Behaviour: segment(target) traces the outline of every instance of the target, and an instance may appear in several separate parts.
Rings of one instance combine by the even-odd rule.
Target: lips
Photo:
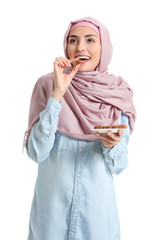
[[[90,57],[86,55],[77,55],[76,58],[78,58],[82,61],[86,61],[90,60]]]
[[[90,59],[90,57],[86,55],[77,55],[76,58],[79,58],[81,60],[80,64],[82,64],[87,63]]]

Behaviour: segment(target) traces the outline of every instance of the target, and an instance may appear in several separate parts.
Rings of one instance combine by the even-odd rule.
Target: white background
[[[23,134],[27,127],[27,123],[30,99],[34,84],[39,77],[52,71],[52,64],[55,56],[63,56],[63,36],[71,20],[89,16],[96,18],[108,28],[114,48],[113,58],[108,71],[121,76],[127,81],[134,91],[134,102],[138,115],[134,130],[129,145],[129,167],[120,175],[114,176],[121,228],[122,240],[135,240],[148,239],[159,240],[159,234],[158,228],[159,222],[159,164],[158,149],[159,127],[158,122],[159,116],[158,99],[159,93],[158,86],[159,76],[158,72],[159,46],[158,22],[159,22],[157,1],[123,0],[74,1],[28,0],[17,0],[11,1],[0,2],[0,109],[0,197],[0,239],[7,240],[15,239],[20,240],[27,239],[30,209],[37,172],[37,164],[30,160],[26,154],[22,154],[22,146]]]

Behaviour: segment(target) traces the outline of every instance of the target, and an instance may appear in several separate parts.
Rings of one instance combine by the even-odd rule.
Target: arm
[[[40,118],[38,122],[34,124],[33,129],[32,127],[31,133],[29,137],[28,142],[26,146],[28,156],[33,160],[38,163],[39,163],[45,160],[48,156],[53,146],[55,137],[55,133],[57,129],[59,114],[62,108],[61,104],[58,102],[52,97],[50,97],[46,107],[39,115]]]
[[[27,152],[29,157],[35,161],[39,163],[46,159],[50,152],[54,144],[55,134],[57,127],[59,113],[61,109],[61,101],[63,96],[67,90],[73,77],[76,73],[80,65],[79,63],[74,66],[72,70],[69,74],[65,74],[64,71],[65,67],[71,66],[71,63],[76,62],[77,59],[73,59],[69,60],[61,57],[55,59],[54,66],[54,87],[52,85],[52,78],[50,84],[46,84],[43,80],[43,78],[39,79],[34,88],[31,101],[29,119],[29,127],[27,131],[27,135],[31,129],[31,133],[28,139],[26,146]],[[50,94],[52,87],[53,87],[53,92]],[[47,104],[48,95],[50,97]]]
[[[102,147],[102,151],[104,158],[105,162],[107,165],[112,174],[118,174],[124,170],[127,166],[128,162],[127,155],[128,151],[127,146],[129,141],[130,133],[129,125],[129,121],[128,117],[124,114],[121,115],[120,124],[124,124],[128,125],[128,128],[124,130],[124,133],[122,137],[120,142],[112,148],[105,148],[101,142]]]

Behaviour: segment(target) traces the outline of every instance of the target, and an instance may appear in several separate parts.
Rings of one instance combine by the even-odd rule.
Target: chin
[[[86,72],[93,71],[91,70],[95,68],[91,67],[80,66],[78,70],[78,72]]]

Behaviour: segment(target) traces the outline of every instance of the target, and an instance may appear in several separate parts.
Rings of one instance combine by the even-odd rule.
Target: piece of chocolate
[[[125,125],[124,124],[120,124],[120,125],[106,126],[94,126],[94,129],[121,129],[125,128]]]
[[[81,62],[81,59],[79,59],[75,62],[78,64],[82,63]]]

